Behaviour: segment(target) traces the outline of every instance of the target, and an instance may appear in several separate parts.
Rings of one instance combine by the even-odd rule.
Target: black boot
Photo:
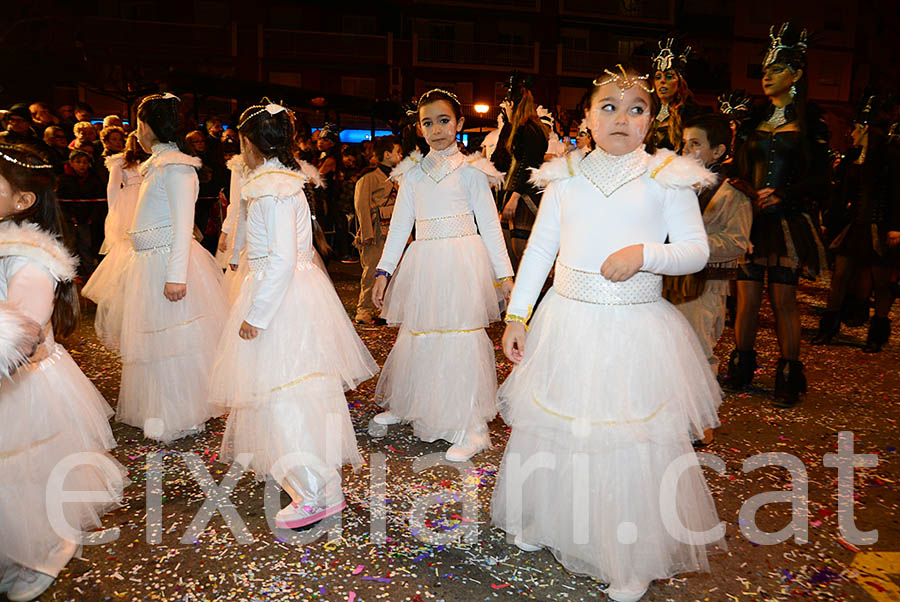
[[[728,389],[733,390],[740,390],[750,385],[757,367],[755,351],[743,351],[736,349],[732,352],[729,360],[727,373],[724,378],[723,386]]]
[[[863,349],[864,353],[876,353],[880,352],[883,346],[888,342],[891,329],[891,320],[888,318],[873,316],[870,323],[866,343]]]
[[[840,313],[837,311],[826,311],[821,317],[818,330],[811,342],[814,345],[818,345],[829,344],[834,337],[840,332]]]
[[[807,392],[807,383],[803,371],[804,365],[798,360],[789,360],[782,358],[778,361],[775,383],[775,395],[774,406],[781,408],[793,408],[801,403],[800,394]]]

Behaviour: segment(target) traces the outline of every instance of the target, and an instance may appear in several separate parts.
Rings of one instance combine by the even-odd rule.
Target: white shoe
[[[18,577],[20,566],[15,564],[10,564],[5,570],[0,581],[0,593],[5,593],[12,587]]]
[[[36,571],[31,570],[23,567],[19,571],[17,579],[7,593],[7,597],[10,602],[26,602],[37,598],[53,584],[55,577]]]
[[[463,462],[468,461],[474,455],[490,446],[489,435],[485,432],[476,434],[471,431],[467,431],[462,442],[452,445],[445,454],[446,461],[455,462]]]
[[[544,548],[543,546],[535,545],[528,543],[523,539],[521,535],[516,535],[514,540],[514,544],[521,550],[525,552],[536,552]]]
[[[373,421],[379,425],[388,426],[398,424],[402,422],[402,419],[398,416],[394,414],[389,411],[385,411],[378,414],[373,417]]]
[[[307,505],[302,505],[292,502],[282,509],[276,514],[275,521],[276,527],[283,529],[295,529],[307,526],[320,521],[328,517],[339,513],[346,508],[346,502],[342,497],[339,502],[326,507]]]
[[[610,587],[605,591],[608,597],[616,602],[637,602],[642,599],[648,590],[649,584],[647,584],[641,590],[640,587],[633,589],[622,589]]]

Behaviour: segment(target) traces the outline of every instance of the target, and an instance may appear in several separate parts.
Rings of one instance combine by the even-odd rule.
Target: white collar
[[[164,142],[159,142],[152,145],[151,150],[151,155],[156,155],[164,153],[173,150],[178,150],[177,144],[173,142],[163,143]]]
[[[630,153],[623,155],[612,155],[598,148],[587,155],[579,164],[579,169],[585,177],[607,197],[626,184],[645,174],[650,157],[642,146]]]
[[[466,157],[459,150],[455,143],[442,150],[431,149],[421,162],[420,165],[425,174],[429,176],[434,182],[439,182],[466,162]]]

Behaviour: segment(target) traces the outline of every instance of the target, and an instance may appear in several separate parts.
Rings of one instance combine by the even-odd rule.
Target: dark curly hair
[[[287,109],[282,110],[273,114],[266,110],[266,106],[271,104],[264,98],[258,105],[254,105],[245,110],[240,117],[237,131],[255,145],[266,158],[276,157],[282,164],[291,169],[300,170],[299,165],[293,154],[294,142],[294,120],[293,113]]]
[[[144,98],[139,105],[137,113],[138,119],[146,123],[152,130],[159,141],[165,143],[176,143],[181,147],[180,135],[182,126],[182,122],[179,108],[180,100],[172,95],[167,96],[155,94]]]

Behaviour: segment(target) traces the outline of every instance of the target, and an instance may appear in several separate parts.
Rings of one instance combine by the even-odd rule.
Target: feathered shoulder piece
[[[469,166],[485,174],[488,178],[489,184],[493,187],[497,187],[503,184],[504,178],[504,174],[496,169],[493,163],[488,159],[479,154],[475,154],[467,160]]]
[[[531,168],[532,174],[528,181],[540,188],[546,188],[551,182],[575,177],[578,173],[578,166],[584,158],[584,152],[580,149],[576,149],[569,152],[563,156],[552,159],[544,163],[538,168]]]
[[[237,172],[242,178],[245,174],[246,166],[240,153],[238,153],[226,162],[226,167],[232,172]]]
[[[717,180],[715,174],[707,169],[699,162],[689,157],[681,156],[668,149],[659,149],[650,159],[647,166],[649,177],[665,188],[698,187],[704,188],[715,184]]]
[[[0,378],[8,376],[10,371],[17,365],[27,359],[17,347],[25,336],[24,327],[25,316],[18,311],[14,306],[4,303],[0,303]]]
[[[423,157],[422,153],[418,150],[414,150],[406,157],[391,171],[390,178],[391,180],[398,181],[408,172],[421,163]]]
[[[40,265],[48,271],[56,281],[70,281],[74,279],[77,261],[65,247],[61,241],[42,229],[38,225],[28,222],[17,223],[12,220],[0,223],[0,256],[22,256]]]
[[[299,171],[289,169],[275,159],[270,159],[249,173],[241,187],[241,195],[243,199],[250,200],[267,196],[279,197],[283,198],[300,194],[308,181],[321,181],[318,171],[307,163],[301,164],[301,170],[305,164],[307,169]]]
[[[311,164],[302,160],[298,161],[302,173],[306,176],[308,181],[318,188],[323,188],[326,186],[325,182],[317,168]]]
[[[147,172],[153,168],[161,168],[170,165],[184,165],[198,169],[202,167],[202,162],[201,158],[188,155],[176,149],[174,149],[152,156],[141,164],[139,168],[139,172],[142,176],[146,176]]]
[[[107,157],[105,159],[105,165],[108,170],[114,167],[121,167],[124,163],[124,151]]]

